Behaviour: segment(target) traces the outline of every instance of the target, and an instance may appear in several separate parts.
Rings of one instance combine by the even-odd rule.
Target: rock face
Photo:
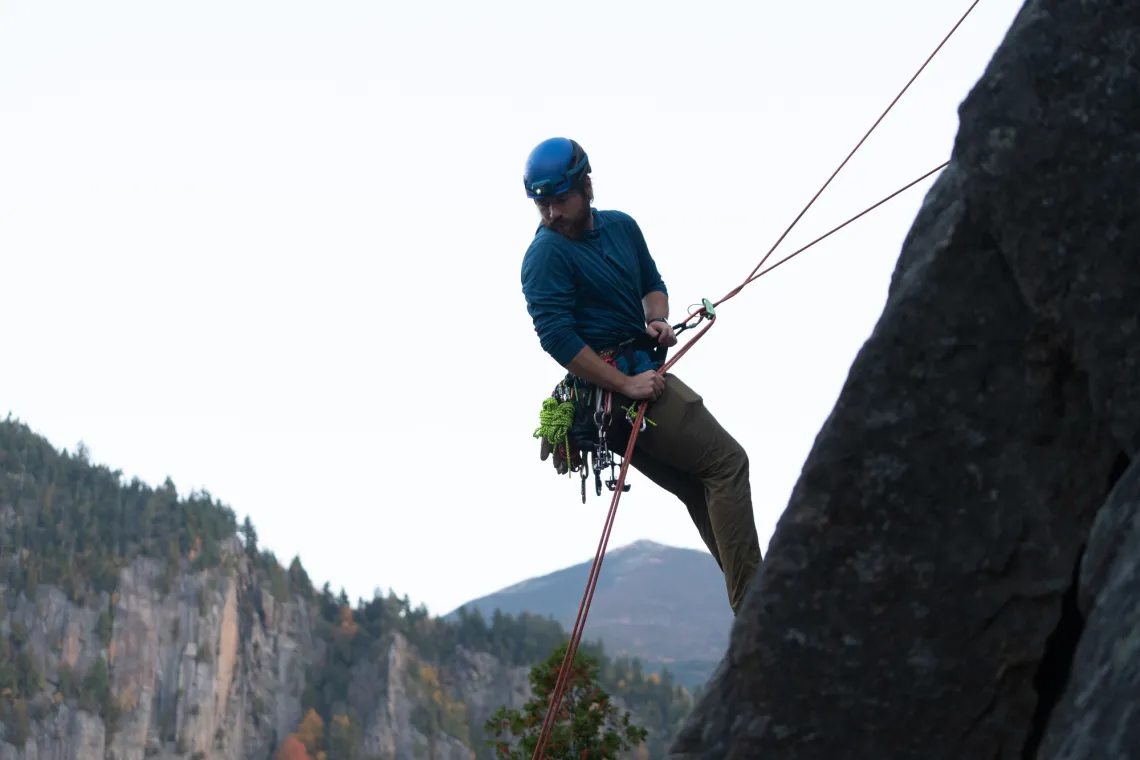
[[[58,712],[38,725],[34,737],[29,738],[21,750],[9,744],[0,742],[0,760],[84,760],[104,757],[104,724],[100,718],[84,711],[61,706]]]
[[[1140,612],[1136,602],[1140,595],[1140,469],[1133,464],[1121,480],[1097,518],[1082,567],[1078,603],[1085,622],[1073,663],[1070,687],[1052,714],[1039,757],[1050,760],[1134,757],[1140,747],[1140,724],[1135,720],[1136,684],[1140,679]]]
[[[107,640],[100,632],[100,613],[70,601],[59,588],[41,585],[31,602],[23,594],[9,597],[11,607],[0,618],[0,635],[21,630],[47,688],[24,727],[0,724],[0,760],[260,760],[271,757],[277,747],[301,722],[306,669],[323,655],[311,604],[299,599],[279,601],[252,574],[236,540],[225,551],[235,562],[197,573],[183,572],[163,589],[163,563],[139,557],[120,573]],[[369,717],[363,727],[362,758],[464,760],[474,757],[469,726],[480,727],[498,706],[521,707],[531,695],[526,668],[506,666],[490,654],[459,650],[443,684],[401,634],[394,633],[385,662],[353,669],[353,699]],[[111,726],[93,709],[81,709],[63,698],[65,672],[80,679],[105,663],[109,690],[120,706]],[[434,692],[452,710],[457,736],[418,727],[417,718]],[[4,586],[0,582],[0,612],[4,612]]]
[[[950,164],[931,189],[903,247],[880,321],[855,361],[831,416],[821,430],[731,635],[728,653],[671,751],[675,758],[1097,758],[1133,756],[1140,741],[1133,713],[1140,636],[1136,608],[1140,535],[1135,528],[1140,477],[1129,465],[1140,441],[1140,271],[1136,180],[1140,170],[1140,10],[1107,0],[1028,0],[959,113],[961,125]]]
[[[497,659],[486,653],[461,652],[459,665],[453,670],[450,684],[439,683],[433,670],[424,666],[402,636],[397,635],[388,655],[384,698],[377,706],[363,745],[365,756],[383,758],[436,758],[440,760],[467,760],[473,756],[469,736],[431,736],[418,726],[417,710],[430,699],[430,691],[444,685],[449,695],[445,707],[472,717],[460,721],[472,726],[481,726],[501,704],[520,709],[531,694],[526,670],[521,668],[503,668]]]

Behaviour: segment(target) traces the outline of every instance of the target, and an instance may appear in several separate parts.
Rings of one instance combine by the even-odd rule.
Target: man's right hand
[[[633,376],[628,376],[609,364],[587,346],[582,348],[572,361],[565,367],[573,374],[597,386],[620,393],[628,398],[635,400],[650,399],[654,400],[660,396],[664,389],[666,379],[655,371],[650,370]]]
[[[661,395],[665,386],[665,378],[655,370],[650,370],[632,376],[628,376],[620,392],[627,397],[634,400],[650,399],[655,400]]]

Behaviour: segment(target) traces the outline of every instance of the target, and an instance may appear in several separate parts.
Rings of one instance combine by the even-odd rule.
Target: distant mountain
[[[679,683],[693,689],[704,684],[725,651],[733,619],[721,571],[709,552],[668,546],[645,540],[607,550],[583,634],[586,640],[601,639],[609,656],[639,657],[650,667],[658,663],[667,665]],[[554,618],[570,631],[573,627],[589,575],[592,559],[543,576],[529,579],[464,604],[469,612],[477,610],[488,620],[497,609],[511,616],[523,612]],[[455,619],[458,609],[447,614],[444,619]]]

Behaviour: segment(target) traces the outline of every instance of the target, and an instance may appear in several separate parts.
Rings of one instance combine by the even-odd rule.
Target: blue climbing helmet
[[[537,145],[528,156],[524,171],[524,185],[529,199],[542,198],[557,196],[572,189],[581,187],[591,168],[587,154],[576,141],[566,138],[557,137],[545,140]]]

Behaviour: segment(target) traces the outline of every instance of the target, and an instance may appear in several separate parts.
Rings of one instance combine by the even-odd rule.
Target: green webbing
[[[626,407],[622,407],[622,410],[626,412],[629,417],[630,424],[633,425],[638,413],[637,402],[631,401],[630,405]],[[656,423],[646,416],[642,418],[644,422],[656,427]]]

